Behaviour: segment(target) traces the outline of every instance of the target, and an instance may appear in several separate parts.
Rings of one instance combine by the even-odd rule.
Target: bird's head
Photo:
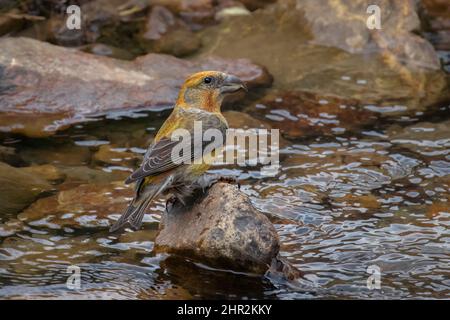
[[[180,91],[176,105],[183,108],[197,108],[212,112],[219,112],[224,97],[228,95],[236,92],[242,89],[247,91],[245,84],[237,77],[229,74],[217,71],[206,71],[202,72],[196,73],[186,79]]]

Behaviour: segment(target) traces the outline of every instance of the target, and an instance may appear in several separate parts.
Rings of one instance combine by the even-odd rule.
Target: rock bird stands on
[[[246,88],[242,81],[236,77],[225,73],[214,71],[206,71],[193,74],[186,80],[179,93],[177,101],[171,114],[161,127],[154,140],[148,149],[141,165],[124,183],[136,182],[135,194],[134,198],[120,218],[109,230],[113,232],[127,226],[136,230],[140,228],[145,210],[153,199],[160,194],[169,192],[174,194],[176,198],[182,202],[184,197],[189,196],[202,175],[209,167],[210,162],[198,161],[198,157],[203,157],[202,149],[211,142],[194,142],[194,125],[198,120],[201,124],[202,133],[209,129],[218,129],[221,133],[223,138],[219,145],[223,145],[228,125],[226,120],[221,113],[221,105],[225,96]],[[190,153],[181,155],[174,158],[173,152],[180,140],[172,141],[171,137],[176,129],[185,129],[191,138]],[[201,143],[200,148],[195,148],[194,143]],[[193,151],[199,149],[200,153]]]

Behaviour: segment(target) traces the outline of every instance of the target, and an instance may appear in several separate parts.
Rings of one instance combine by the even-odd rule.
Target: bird
[[[226,132],[228,125],[227,121],[221,112],[221,105],[226,96],[242,90],[247,91],[245,83],[237,76],[217,71],[203,71],[191,75],[186,79],[179,92],[177,100],[171,113],[159,130],[146,152],[140,167],[126,179],[125,184],[135,183],[135,191],[134,196],[124,213],[110,228],[110,233],[129,227],[135,231],[140,229],[145,211],[153,199],[162,194],[172,193],[177,200],[184,204],[184,199],[191,194],[197,183],[210,166],[210,162],[198,161],[202,154],[194,151],[204,149],[206,142],[193,139],[195,122],[200,121],[203,133],[209,129],[215,129],[221,131],[222,141],[215,142],[217,148],[225,143]],[[174,157],[174,149],[180,141],[172,139],[172,135],[179,129],[183,129],[185,133],[191,137],[191,152]],[[197,149],[194,144],[201,144],[201,148]]]

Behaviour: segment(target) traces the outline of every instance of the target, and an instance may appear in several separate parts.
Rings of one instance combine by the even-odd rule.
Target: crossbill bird
[[[209,167],[210,162],[198,161],[197,157],[204,157],[202,153],[194,152],[196,146],[192,145],[190,154],[183,155],[192,161],[180,161],[180,159],[174,159],[173,150],[180,141],[170,138],[176,129],[185,129],[191,137],[192,143],[202,144],[200,151],[207,144],[203,141],[198,142],[193,138],[195,121],[200,121],[203,133],[209,129],[217,129],[221,132],[223,139],[219,144],[224,145],[228,124],[221,112],[221,105],[225,97],[242,89],[247,90],[245,85],[238,77],[217,71],[205,71],[194,74],[187,78],[179,92],[178,98],[172,112],[160,129],[148,149],[140,167],[129,176],[125,182],[126,184],[135,183],[135,194],[133,199],[126,210],[115,224],[110,229],[110,233],[128,226],[135,230],[140,228],[144,214],[151,201],[160,194],[171,193],[184,204],[182,199],[192,192],[192,188]]]

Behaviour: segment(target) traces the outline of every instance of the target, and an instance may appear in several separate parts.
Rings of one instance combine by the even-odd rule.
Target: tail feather
[[[142,224],[143,217],[147,208],[153,197],[148,197],[148,198],[139,202],[134,201],[129,205],[127,209],[115,224],[110,228],[109,232],[114,232],[124,227],[128,224],[133,230],[138,230]]]
[[[119,219],[109,230],[110,232],[114,232],[128,225],[133,229],[137,230],[141,227],[143,218],[146,210],[151,201],[163,191],[173,181],[173,177],[169,176],[159,187],[158,189],[146,193],[144,192],[136,197],[129,205],[126,211],[122,215]]]

